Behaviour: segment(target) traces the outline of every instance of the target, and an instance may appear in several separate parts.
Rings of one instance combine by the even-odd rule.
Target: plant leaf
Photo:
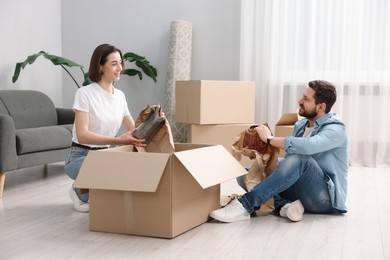
[[[87,77],[83,80],[85,81],[81,84],[84,86],[86,86],[92,83],[92,81],[88,78],[90,77]]]
[[[68,59],[54,55],[46,53],[44,53],[43,56],[47,59],[51,61],[54,65],[64,65],[70,67],[78,67],[83,68],[83,66],[76,63]]]
[[[155,82],[157,81],[156,77],[157,75],[157,71],[154,67],[150,65],[148,61],[141,61],[139,60],[134,63],[140,68],[141,68],[144,73],[153,79],[154,83]]]
[[[52,62],[55,65],[61,65],[71,67],[79,67],[83,70],[83,66],[76,63],[68,59],[54,55],[48,53],[44,51],[41,51],[37,53],[29,56],[27,58],[24,62],[20,62],[16,64],[14,74],[12,78],[13,83],[15,83],[20,75],[21,69],[24,69],[27,64],[32,64],[41,55]],[[72,76],[69,72],[70,76]]]
[[[134,62],[135,62],[135,65],[139,68],[148,76],[153,79],[154,82],[157,82],[157,72],[156,68],[151,65],[147,59],[143,56],[141,56],[132,52],[128,52],[123,55],[125,61]],[[134,75],[129,75],[131,74],[123,73],[130,76],[136,76]],[[140,74],[138,74],[140,78],[141,79],[142,79],[142,75],[141,77]]]
[[[139,70],[133,69],[125,69],[122,73],[125,75],[131,76],[135,76],[138,75],[139,79],[142,80],[142,74]]]
[[[87,72],[86,74],[83,69],[82,67],[81,69],[84,79],[84,82],[81,84],[84,86],[91,84],[92,82],[89,77]]]
[[[145,60],[145,57],[139,55],[132,52],[128,52],[123,55],[125,61],[126,60],[130,62],[133,62],[137,60]]]
[[[15,83],[20,75],[21,69],[24,69],[27,64],[31,64],[35,62],[36,59],[40,56],[46,52],[43,51],[41,51],[37,53],[32,55],[28,56],[26,60],[22,62],[18,62],[15,67],[14,74],[12,78],[13,83]]]

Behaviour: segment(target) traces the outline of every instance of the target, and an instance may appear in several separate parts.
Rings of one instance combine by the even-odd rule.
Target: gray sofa
[[[0,90],[0,198],[2,198],[6,172],[10,172],[15,170],[34,166],[45,165],[57,162],[65,161],[71,144],[73,121],[74,123],[74,113],[72,109],[60,108],[56,108],[51,100],[48,96],[41,92],[29,90]]]

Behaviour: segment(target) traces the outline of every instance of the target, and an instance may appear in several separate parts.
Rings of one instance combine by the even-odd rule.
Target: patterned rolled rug
[[[175,100],[175,82],[178,80],[190,80],[191,66],[192,38],[192,23],[187,21],[179,20],[171,22],[170,27],[169,54],[168,52],[168,66],[166,83],[165,104],[163,108],[166,117],[170,124],[174,141],[183,143],[186,142],[187,136],[187,124],[180,123],[176,123]]]

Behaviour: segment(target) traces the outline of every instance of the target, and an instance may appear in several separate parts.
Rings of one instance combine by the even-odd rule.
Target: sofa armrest
[[[56,108],[57,112],[58,121],[58,125],[60,125],[73,124],[74,122],[75,117],[75,113],[74,113],[73,109],[65,108]]]
[[[0,114],[0,172],[11,171],[17,169],[17,165],[18,161],[16,148],[15,125],[13,119],[8,115]]]

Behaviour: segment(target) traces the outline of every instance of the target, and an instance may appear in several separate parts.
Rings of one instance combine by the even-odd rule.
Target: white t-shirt
[[[113,94],[108,93],[101,88],[96,82],[80,88],[76,91],[73,109],[89,113],[89,131],[105,136],[113,137],[116,136],[123,122],[124,117],[130,114],[124,93],[120,90],[115,88]],[[73,127],[73,134],[72,141],[79,143],[77,137],[75,125]],[[102,147],[102,145],[98,145],[84,144],[91,147]]]
[[[306,126],[305,131],[303,135],[303,137],[310,137],[310,136],[314,129],[314,127],[307,127]]]

